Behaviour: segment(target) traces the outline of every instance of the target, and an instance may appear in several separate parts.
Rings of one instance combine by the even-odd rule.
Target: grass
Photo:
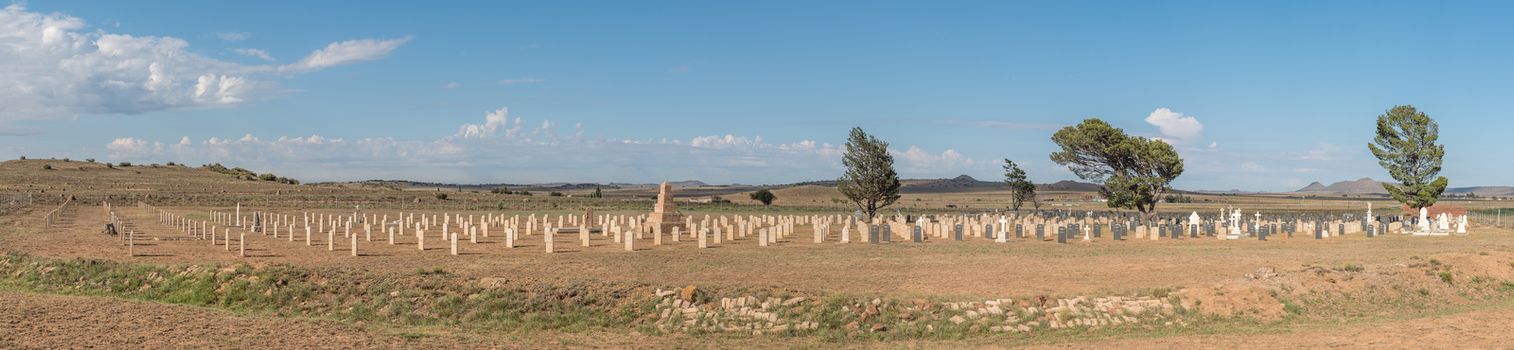
[[[1448,271],[1442,271],[1438,273],[1439,278],[1444,282],[1448,284],[1454,284],[1455,282],[1452,272]]]
[[[0,287],[48,293],[121,297],[131,299],[226,309],[231,311],[330,318],[351,321],[389,322],[404,325],[433,325],[479,327],[493,329],[539,329],[578,330],[613,327],[630,322],[634,313],[618,312],[623,295],[614,292],[600,293],[545,287],[532,290],[500,289],[482,289],[451,277],[439,269],[430,270],[417,280],[398,280],[348,274],[336,270],[305,269],[276,265],[254,269],[245,265],[225,266],[163,266],[130,264],[93,260],[53,260],[16,254],[0,256]]]

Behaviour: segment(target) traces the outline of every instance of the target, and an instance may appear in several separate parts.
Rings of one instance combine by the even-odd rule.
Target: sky
[[[1390,179],[1367,150],[1377,116],[1395,105],[1412,104],[1438,121],[1451,186],[1514,185],[1505,138],[1514,130],[1514,40],[1509,2],[1291,1],[770,1],[366,2],[36,1],[10,3],[0,13],[0,158],[63,158],[142,163],[226,164],[311,181],[382,179],[482,183],[706,181],[712,183],[773,184],[836,179],[848,129],[858,126],[889,143],[901,177],[944,178],[965,174],[987,181],[1003,180],[1002,159],[1014,159],[1039,183],[1077,178],[1050,160],[1055,129],[1098,117],[1133,134],[1171,142],[1186,161],[1186,172],[1173,183],[1177,189],[1279,191],[1364,177]]]

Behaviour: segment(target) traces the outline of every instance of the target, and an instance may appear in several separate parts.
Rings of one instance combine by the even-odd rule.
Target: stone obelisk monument
[[[676,209],[672,196],[672,186],[664,181],[659,187],[658,199],[652,213],[648,215],[646,229],[649,233],[652,229],[653,225],[657,225],[661,227],[661,232],[672,232],[672,229],[682,225],[682,216]]]

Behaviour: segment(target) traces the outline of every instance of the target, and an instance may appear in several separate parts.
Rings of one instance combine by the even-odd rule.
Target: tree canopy
[[[871,219],[875,217],[877,210],[892,204],[900,198],[899,192],[901,184],[893,165],[894,159],[888,151],[888,143],[867,134],[859,127],[854,127],[850,133],[842,163],[848,169],[838,181],[838,190]]]
[[[1101,184],[1100,194],[1108,200],[1108,207],[1133,209],[1150,216],[1162,195],[1171,189],[1170,183],[1184,172],[1183,161],[1172,146],[1160,140],[1128,135],[1122,129],[1116,128],[1097,118],[1089,118],[1077,125],[1066,127],[1056,132],[1051,139],[1063,149],[1050,155],[1051,160],[1067,167],[1076,175],[1085,180]]]
[[[1448,179],[1437,174],[1442,170],[1442,161],[1445,146],[1436,144],[1438,137],[1438,124],[1426,114],[1409,105],[1401,105],[1393,107],[1378,117],[1374,142],[1367,145],[1369,149],[1379,162],[1399,184],[1383,183],[1384,187],[1394,199],[1412,208],[1432,207],[1448,185]]]
[[[1011,202],[1013,210],[1018,211],[1024,203],[1028,202],[1037,203],[1036,192],[1036,186],[1028,178],[1026,172],[1022,169],[1014,162],[1008,159],[1004,159],[1004,166],[1006,182],[1012,193]]]

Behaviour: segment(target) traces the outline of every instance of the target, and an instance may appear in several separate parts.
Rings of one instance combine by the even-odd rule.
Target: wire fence
[[[33,204],[33,198],[31,194],[7,194],[5,195],[0,195],[0,214],[7,214]]]

